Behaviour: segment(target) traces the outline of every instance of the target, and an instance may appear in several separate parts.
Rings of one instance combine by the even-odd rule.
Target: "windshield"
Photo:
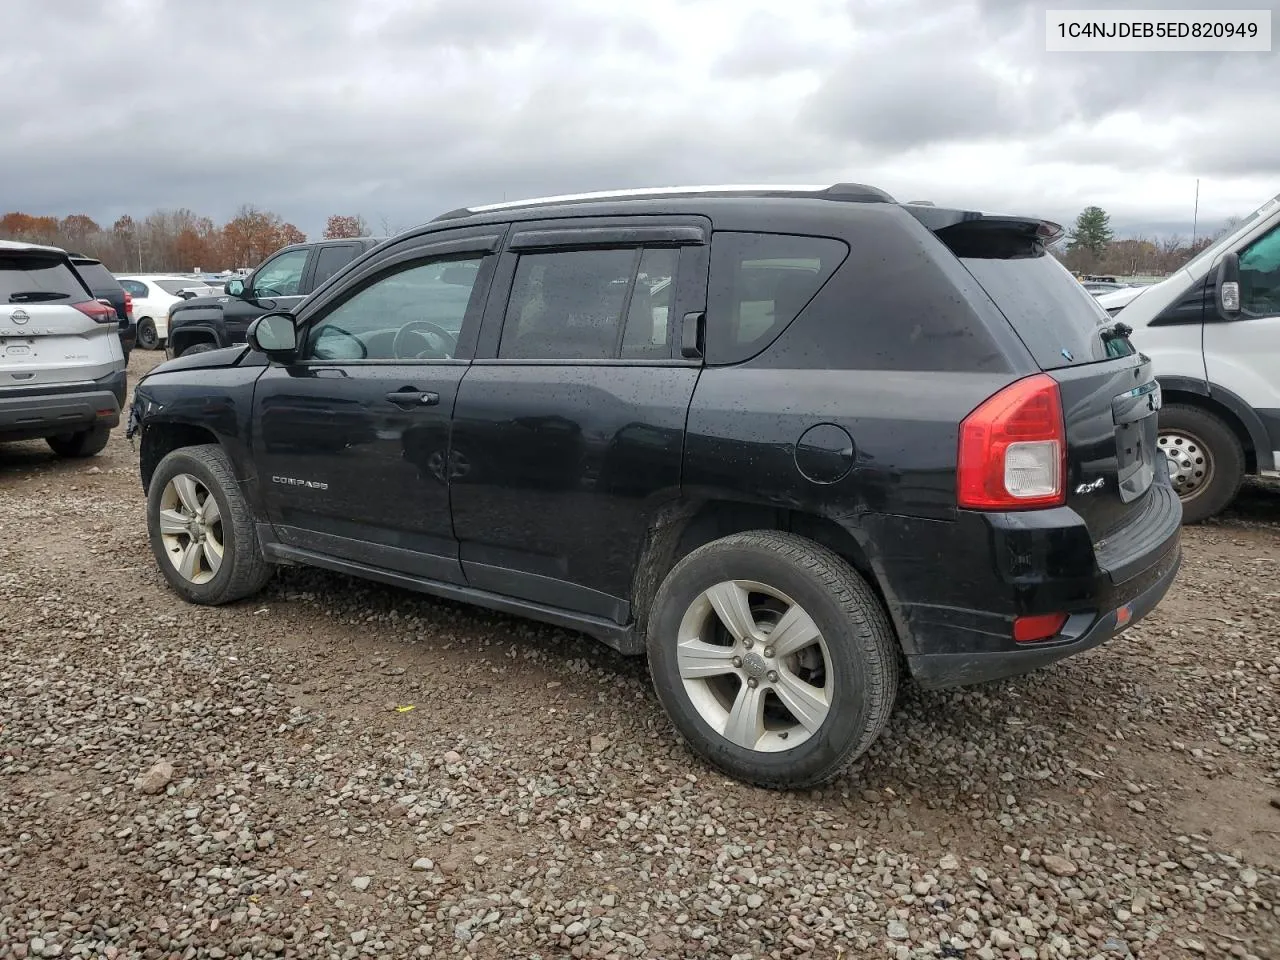
[[[1007,318],[1042,369],[1049,370],[1134,354],[1129,340],[1104,336],[1113,320],[1090,293],[1051,255],[1006,258],[962,257],[961,261]]]
[[[1270,216],[1280,212],[1280,194],[1277,194],[1242,220],[1237,227],[1189,261],[1183,268],[1194,276],[1201,270],[1206,268],[1223,250],[1236,244],[1243,233],[1251,231],[1259,218],[1265,215]]]

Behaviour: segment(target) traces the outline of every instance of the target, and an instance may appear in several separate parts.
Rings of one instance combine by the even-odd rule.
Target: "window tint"
[[[411,266],[380,278],[342,303],[314,326],[308,340],[309,358],[319,360],[439,360],[454,357],[463,322],[476,287],[482,257],[466,259],[435,260]]]
[[[708,298],[707,339],[708,360],[715,363],[730,363],[748,359],[766,346],[791,322],[831,276],[847,254],[846,244],[835,239],[782,235],[717,232],[713,237]]]
[[[282,254],[267,263],[258,274],[253,283],[253,297],[280,297],[301,295],[301,281],[309,253],[305,248]]]
[[[604,359],[616,357],[623,312],[640,257],[638,249],[607,249],[528,254],[519,258],[504,325],[498,356],[505,358],[573,360],[582,359]]]
[[[81,302],[91,298],[65,261],[55,257],[33,256],[0,252],[0,302],[9,303],[37,302],[41,300]]]
[[[679,252],[676,248],[654,248],[645,250],[640,260],[638,272],[627,314],[621,357],[631,359],[661,359],[670,357],[670,309],[673,305],[676,271]]]
[[[152,282],[163,291],[171,295],[177,295],[181,290],[197,288],[201,286],[201,282],[194,280],[157,280]]]
[[[1128,340],[1102,338],[1101,332],[1111,321],[1110,316],[1054,256],[1044,253],[1038,256],[1000,257],[963,257],[962,262],[1006,317],[1042,369],[1055,369],[1133,353],[1134,349]]]
[[[100,294],[121,289],[120,284],[101,262],[95,261],[82,261],[74,263],[76,270],[94,292]]]
[[[316,267],[313,287],[317,287],[332,276],[353,259],[358,252],[358,248],[352,245],[337,245],[320,248],[317,253]]]
[[[1252,315],[1269,316],[1280,314],[1280,226],[1249,245],[1239,256],[1241,307],[1244,312]]]
[[[146,285],[141,282],[132,280],[120,280],[119,282],[122,287],[135,298],[146,298],[148,295],[148,289]]]

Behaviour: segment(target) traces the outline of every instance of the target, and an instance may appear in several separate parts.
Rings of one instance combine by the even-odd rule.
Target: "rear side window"
[[[200,286],[199,281],[189,280],[158,280],[152,282],[163,291],[171,295],[176,295],[182,290]],[[131,290],[129,291],[136,296],[138,295]],[[125,289],[129,289],[127,285]]]
[[[67,301],[82,302],[91,298],[85,288],[65,260],[55,257],[31,256],[0,252],[0,302],[11,303]]]
[[[1113,321],[1092,295],[1049,253],[1041,253],[1035,256],[1001,257],[961,257],[962,262],[1009,321],[1040,367],[1047,370],[1094,362],[1135,353],[1128,339],[1104,338],[1103,333]]]
[[[119,283],[132,297],[140,299],[145,298],[150,294],[146,285],[138,281],[128,280],[120,280]]]
[[[718,232],[713,236],[708,294],[707,341],[707,362],[719,364],[740,362],[754,356],[775,339],[817,293],[847,256],[848,248],[843,242],[828,238],[774,234]]]
[[[322,247],[317,251],[317,257],[313,285],[313,289],[318,287],[356,257],[360,249],[353,245],[338,245],[334,246]]]
[[[569,250],[521,255],[517,265],[499,347],[500,358],[561,360],[644,359],[670,359],[670,310],[679,252],[676,248],[625,248]]]

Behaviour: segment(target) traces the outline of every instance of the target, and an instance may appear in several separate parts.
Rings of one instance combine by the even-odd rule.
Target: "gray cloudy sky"
[[[1220,7],[1223,1],[833,0],[352,0],[0,0],[5,37],[0,69],[0,211],[90,215],[107,224],[120,213],[184,206],[223,220],[244,202],[274,210],[315,236],[330,212],[353,212],[406,227],[453,206],[540,194],[628,186],[724,182],[869,182],[899,197],[1070,220],[1086,203],[1103,205],[1120,229],[1189,230],[1196,176],[1205,222],[1247,212],[1280,190],[1280,54],[1070,54],[1045,52],[1045,8]],[[1243,0],[1236,6],[1270,10],[1280,31],[1280,0]]]

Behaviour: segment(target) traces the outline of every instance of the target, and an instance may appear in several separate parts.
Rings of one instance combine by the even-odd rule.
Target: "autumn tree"
[[[328,217],[323,235],[324,239],[337,239],[369,236],[369,229],[365,220],[360,215],[351,215],[333,214]]]
[[[15,211],[3,215],[0,219],[0,238],[39,244],[54,244],[58,237],[59,220],[55,217],[45,216],[35,216]]]
[[[305,241],[306,237],[296,226],[283,222],[279,215],[258,209],[250,204],[240,208],[236,216],[223,227],[224,254],[232,268],[255,266],[276,249],[287,244]]]

